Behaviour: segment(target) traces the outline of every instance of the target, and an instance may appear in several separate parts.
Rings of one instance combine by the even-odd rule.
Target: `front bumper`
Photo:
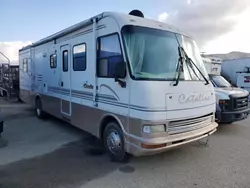
[[[247,109],[242,110],[226,112],[218,111],[216,111],[216,118],[218,121],[219,122],[229,123],[230,122],[234,122],[246,119],[248,116],[250,112],[250,109],[249,108],[245,108]]]
[[[125,150],[135,156],[150,155],[160,153],[172,148],[186,144],[195,141],[199,140],[208,136],[209,136],[214,133],[217,129],[218,124],[214,122],[207,126],[203,128],[196,130],[184,133],[172,135],[169,135],[165,137],[153,138],[148,138],[138,137],[134,135],[130,135],[128,134],[126,135],[125,144]],[[153,149],[146,149],[141,147],[141,143],[151,145],[166,144],[166,146],[161,148]]]

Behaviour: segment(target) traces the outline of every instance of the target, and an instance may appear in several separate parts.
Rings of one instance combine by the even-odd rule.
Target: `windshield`
[[[208,79],[208,74],[205,67],[204,63],[200,55],[199,49],[198,48],[194,40],[188,37],[182,35],[181,38],[182,39],[180,42],[188,56],[195,64],[199,69],[204,76]],[[185,75],[185,77],[191,77],[188,79],[194,80],[198,79],[200,80],[204,80],[202,76],[198,70],[196,69],[192,69],[192,67],[190,71],[190,66],[185,65],[184,68],[187,71],[184,71]]]
[[[231,84],[223,77],[219,75],[210,75],[210,78],[217,88],[218,87],[231,87]]]
[[[199,52],[197,47],[194,41],[187,37],[171,32],[150,28],[135,26],[125,26],[122,30],[125,48],[129,62],[131,73],[133,78],[137,79],[158,80],[176,80],[177,74],[177,67],[179,58],[179,54],[178,50],[179,44],[184,48],[188,55],[200,69],[204,74],[207,78],[207,74]],[[204,80],[197,70],[192,71],[189,66],[185,65],[181,71],[180,80]]]

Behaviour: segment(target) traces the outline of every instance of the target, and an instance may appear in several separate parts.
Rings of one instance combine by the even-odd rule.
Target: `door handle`
[[[63,87],[63,82],[61,82],[61,87]]]

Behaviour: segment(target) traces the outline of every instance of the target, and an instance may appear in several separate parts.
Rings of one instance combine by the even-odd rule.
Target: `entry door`
[[[63,45],[65,46],[61,46],[60,52],[61,58],[61,64],[62,62],[61,68],[62,66],[61,73],[61,78],[59,82],[61,95],[61,113],[64,115],[71,116],[71,80],[70,82],[71,76],[71,54],[70,45]]]

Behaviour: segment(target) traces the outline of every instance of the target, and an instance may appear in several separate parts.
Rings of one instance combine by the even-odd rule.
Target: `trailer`
[[[237,87],[242,88],[250,92],[250,58],[239,58],[241,59],[224,60],[222,64],[222,75],[233,85]]]
[[[203,57],[203,59],[204,63],[209,75],[210,80],[213,84],[215,88],[216,100],[216,118],[217,122],[230,123],[234,123],[232,122],[243,120],[247,118],[249,114],[249,95],[248,91],[245,90],[240,88],[234,87],[222,76],[221,75],[221,68],[222,62],[223,61],[218,58],[207,58]]]
[[[20,96],[23,101],[33,105],[39,118],[43,117],[44,113],[48,113],[66,121],[86,131],[103,140],[106,149],[112,160],[121,161],[127,159],[128,153],[138,156],[159,153],[171,148],[199,140],[208,136],[215,132],[217,128],[214,118],[215,108],[215,98],[213,85],[207,80],[207,74],[195,42],[185,33],[172,26],[152,20],[144,18],[140,11],[135,10],[128,14],[109,12],[103,13],[88,19],[19,50],[20,72]]]

